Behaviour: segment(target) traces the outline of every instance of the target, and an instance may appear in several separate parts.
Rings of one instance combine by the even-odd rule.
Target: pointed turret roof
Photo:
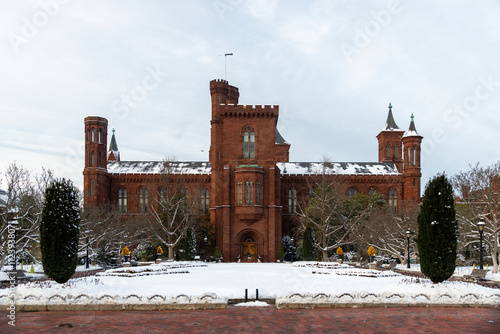
[[[381,131],[393,131],[397,130],[402,131],[397,125],[395,122],[392,112],[392,106],[390,102],[389,107],[389,111],[386,123],[383,130]]]
[[[108,160],[113,161],[113,160],[120,161],[119,151],[116,140],[115,135],[115,129],[113,129],[112,132],[113,132],[112,137],[110,142],[110,146],[108,152]]]
[[[412,113],[411,118],[411,120],[410,125],[408,131],[407,130],[403,136],[403,138],[405,137],[409,137],[414,136],[421,137],[418,133],[415,126],[414,121],[414,116]]]

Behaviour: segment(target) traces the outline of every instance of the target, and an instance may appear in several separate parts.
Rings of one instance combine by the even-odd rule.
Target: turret
[[[423,137],[418,134],[415,126],[413,113],[408,131],[404,134],[402,139],[404,150],[403,177],[404,177],[403,194],[404,200],[408,203],[418,204],[420,200],[421,188],[420,184],[421,182],[421,144]]]
[[[84,133],[85,141],[85,167],[83,172],[84,178],[84,206],[97,206],[106,202],[107,196],[107,185],[108,181],[107,164],[107,129],[108,121],[104,118],[93,116],[89,116],[84,119],[85,127]]]
[[[116,140],[115,135],[115,129],[113,129],[112,132],[113,132],[112,137],[110,142],[110,146],[109,150],[107,154],[107,160],[110,161],[120,161],[120,154]]]
[[[403,163],[402,144],[401,139],[404,133],[404,131],[399,128],[395,122],[392,111],[392,106],[393,105],[389,104],[389,110],[387,119],[384,127],[381,132],[377,135],[378,143],[379,158],[379,162],[392,162],[396,163],[399,171],[402,172],[403,168]]]

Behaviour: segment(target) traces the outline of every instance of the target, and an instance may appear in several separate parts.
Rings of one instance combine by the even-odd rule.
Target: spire
[[[420,136],[417,131],[415,125],[414,120],[414,116],[412,113],[411,118],[411,120],[410,125],[408,130],[404,135],[403,137],[417,136],[421,137]]]
[[[392,112],[392,105],[390,102],[389,107],[389,111],[386,123],[383,130],[381,131],[388,131],[401,130],[397,125],[394,120],[394,118]]]
[[[108,153],[108,161],[120,161],[120,155],[116,140],[115,135],[115,130],[113,127],[112,132],[113,132]]]

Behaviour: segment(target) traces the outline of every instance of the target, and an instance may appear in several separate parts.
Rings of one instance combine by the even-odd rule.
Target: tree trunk
[[[491,249],[491,253],[493,264],[493,273],[498,273],[499,271],[499,266],[500,254],[498,255],[499,257],[497,257],[498,252],[499,254],[498,241],[497,243],[498,237],[498,233],[494,233],[493,248]]]

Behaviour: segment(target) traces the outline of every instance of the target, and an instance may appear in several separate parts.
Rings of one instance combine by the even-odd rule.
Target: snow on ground
[[[414,300],[423,297],[427,300],[439,300],[443,297],[447,303],[473,303],[477,301],[486,301],[490,304],[500,306],[500,290],[487,288],[471,283],[446,281],[439,284],[433,284],[428,280],[412,278],[390,271],[382,271],[354,268],[345,264],[306,262],[284,263],[213,263],[191,262],[166,262],[147,266],[131,267],[112,269],[90,277],[73,279],[65,284],[59,284],[53,281],[27,283],[19,285],[16,289],[16,299],[35,298],[41,302],[57,295],[70,298],[81,295],[89,296],[99,299],[108,296],[124,300],[133,295],[142,302],[156,298],[153,296],[173,297],[181,295],[201,297],[208,293],[221,299],[243,299],[247,288],[251,299],[255,298],[257,288],[260,298],[288,298],[294,294],[302,296],[333,295],[338,296],[349,295],[353,301],[359,296],[372,298],[371,302],[378,302],[378,296],[393,297],[401,301]],[[6,289],[0,291],[0,304],[8,302]]]

